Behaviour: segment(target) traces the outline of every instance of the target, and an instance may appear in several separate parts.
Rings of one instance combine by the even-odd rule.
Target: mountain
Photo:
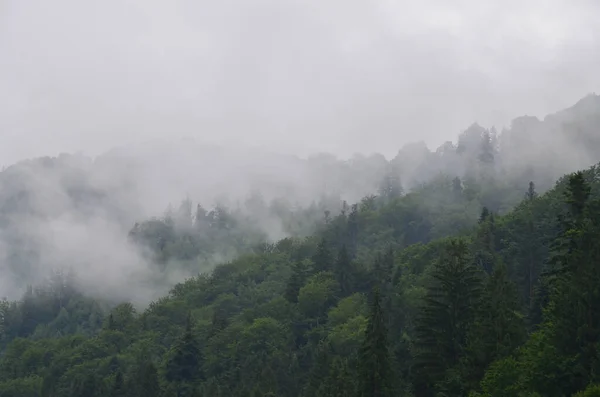
[[[0,302],[0,396],[206,395],[217,396],[274,395],[278,396],[389,395],[424,396],[571,395],[599,383],[596,374],[600,310],[597,297],[600,188],[597,167],[561,176],[600,161],[595,157],[600,100],[593,94],[566,110],[544,118],[521,117],[500,133],[473,123],[454,143],[448,142],[432,153],[422,144],[407,145],[390,161],[377,154],[341,160],[325,153],[304,159],[230,147],[207,146],[188,141],[118,148],[95,159],[72,155],[23,161],[0,172],[0,239],[3,291],[12,297]]]

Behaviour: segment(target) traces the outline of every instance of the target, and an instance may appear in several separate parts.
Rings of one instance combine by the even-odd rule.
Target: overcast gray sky
[[[345,156],[353,152],[379,151],[392,156],[404,142],[424,139],[432,148],[455,136],[472,122],[500,127],[521,114],[541,116],[570,105],[589,92],[600,92],[600,0],[454,0],[216,0],[115,0],[93,1],[71,0],[0,0],[0,164],[6,164],[25,157],[80,150],[92,156],[115,145],[168,136],[194,136],[199,140],[249,143],[300,154],[322,150]]]

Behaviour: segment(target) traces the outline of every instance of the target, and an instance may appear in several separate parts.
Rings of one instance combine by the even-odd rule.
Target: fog
[[[600,3],[593,1],[453,1],[326,1],[259,0],[245,1],[157,1],[143,0],[91,2],[61,1],[0,1],[0,165],[8,167],[0,177],[0,296],[18,297],[26,283],[39,281],[49,268],[74,267],[88,291],[107,296],[146,301],[163,293],[171,285],[189,275],[174,268],[158,290],[146,255],[126,239],[134,223],[162,214],[169,203],[177,206],[184,197],[209,208],[225,200],[232,209],[259,190],[266,201],[284,198],[291,208],[308,207],[328,195],[351,203],[377,190],[389,159],[401,170],[402,185],[409,190],[443,171],[461,176],[469,166],[467,159],[437,147],[454,140],[471,124],[508,130],[500,135],[497,166],[514,175],[533,165],[527,177],[551,181],[565,172],[600,161],[589,141],[575,141],[562,127],[569,122],[591,137],[600,113],[600,101],[593,95],[574,111],[543,118],[599,90]],[[259,225],[271,242],[288,235],[280,218],[265,215]],[[10,165],[22,159],[80,152],[76,155]],[[221,254],[213,261],[229,259]]]
[[[4,0],[0,6],[0,161],[4,166],[22,158],[79,151],[95,156],[119,144],[140,142],[155,138],[192,137],[205,141],[245,143],[303,156],[319,150],[345,156],[355,153],[381,152],[391,157],[403,143],[423,139],[432,149],[473,123],[500,128],[523,114],[541,116],[569,105],[600,86],[598,45],[600,6],[595,0],[463,1],[329,1],[258,0],[244,1],[154,1],[144,0],[84,2],[74,0],[40,1]]]

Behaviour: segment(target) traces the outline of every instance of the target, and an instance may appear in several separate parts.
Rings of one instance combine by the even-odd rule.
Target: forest
[[[101,168],[121,164],[112,157],[92,161],[70,156],[32,160],[9,167],[0,173],[0,235],[2,286],[20,294],[0,301],[0,397],[214,397],[225,396],[330,397],[508,397],[600,397],[600,266],[600,157],[600,96],[588,96],[571,108],[539,120],[528,116],[514,121],[510,129],[498,133],[475,124],[460,135],[456,144],[448,142],[434,152],[407,147],[389,161],[379,155],[346,162],[325,156],[293,162],[308,175],[300,184],[290,170],[284,192],[255,184],[238,196],[200,204],[198,198],[179,195],[180,204],[152,215],[144,212],[123,184],[99,178]],[[80,232],[61,235],[59,226],[81,226]],[[315,196],[293,201],[303,188]],[[77,240],[77,234],[91,235],[91,239]]]

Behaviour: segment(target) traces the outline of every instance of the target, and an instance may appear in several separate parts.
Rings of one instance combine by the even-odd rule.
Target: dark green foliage
[[[128,395],[127,391],[124,384],[123,375],[121,371],[118,371],[115,376],[114,382],[111,389],[110,394],[111,397],[124,397]]]
[[[331,253],[330,248],[327,241],[323,237],[317,246],[316,251],[312,259],[314,264],[314,271],[316,272],[331,271],[332,267],[333,261]]]
[[[158,374],[157,369],[151,361],[145,361],[140,363],[136,374],[135,383],[137,386],[137,397],[158,397],[160,390]]]
[[[298,303],[298,295],[300,290],[304,285],[306,281],[307,275],[307,270],[302,262],[296,262],[292,269],[292,274],[288,280],[284,296],[291,303]]]
[[[353,284],[353,272],[352,265],[347,249],[345,245],[343,245],[340,250],[337,258],[334,265],[334,274],[339,285],[342,296],[346,296],[350,294],[352,290]]]
[[[442,256],[434,268],[431,276],[432,280],[425,297],[421,313],[417,319],[415,347],[415,364],[417,373],[415,387],[416,394],[424,396],[431,395],[434,386],[444,381],[449,370],[455,367],[464,356],[467,342],[467,336],[470,328],[473,324],[475,309],[480,298],[481,284],[481,277],[477,269],[472,263],[469,253],[467,244],[464,240],[458,239],[449,241]]]
[[[391,371],[386,320],[382,307],[381,297],[379,289],[375,288],[373,295],[364,339],[359,353],[360,373],[360,384],[361,396],[366,397],[383,397],[392,395],[391,382]]]
[[[174,344],[169,353],[169,357],[166,363],[165,374],[166,381],[177,383],[185,383],[192,382],[201,376],[201,367],[202,363],[200,351],[197,344],[195,336],[192,331],[192,323],[191,316],[188,314],[184,332]]]
[[[476,389],[479,381],[483,376],[485,370],[493,361],[505,358],[514,352],[516,348],[524,342],[526,336],[523,315],[519,312],[520,306],[515,286],[509,279],[505,265],[501,264],[496,267],[491,275],[486,281],[473,323],[468,332],[465,356],[461,363],[464,380],[471,389]]]
[[[369,196],[351,207],[339,200],[337,206],[320,204],[293,214],[281,202],[270,206],[257,194],[246,203],[253,213],[247,216],[219,205],[208,211],[199,206],[193,218],[189,199],[160,219],[139,223],[129,235],[133,242],[149,247],[149,259],[162,273],[188,266],[196,273],[205,267],[207,256],[232,248],[232,259],[174,286],[167,295],[145,306],[91,298],[79,288],[74,276],[59,272],[41,285],[28,288],[20,301],[0,300],[0,396],[180,396],[276,396],[280,397],[347,396],[471,396],[501,397],[594,395],[600,371],[600,292],[600,215],[600,169],[595,168],[561,179],[553,190],[539,196],[532,182],[523,199],[523,192],[536,172],[513,178],[496,172],[501,155],[495,146],[493,133],[474,127],[461,141],[460,154],[453,145],[445,148],[444,156],[469,161],[472,166],[464,176],[441,175],[406,192],[387,190],[384,197]],[[262,222],[275,212],[285,220],[290,237],[270,243],[242,225]],[[408,164],[399,157],[393,161],[398,176]],[[383,170],[389,163],[383,159],[378,166]]]

